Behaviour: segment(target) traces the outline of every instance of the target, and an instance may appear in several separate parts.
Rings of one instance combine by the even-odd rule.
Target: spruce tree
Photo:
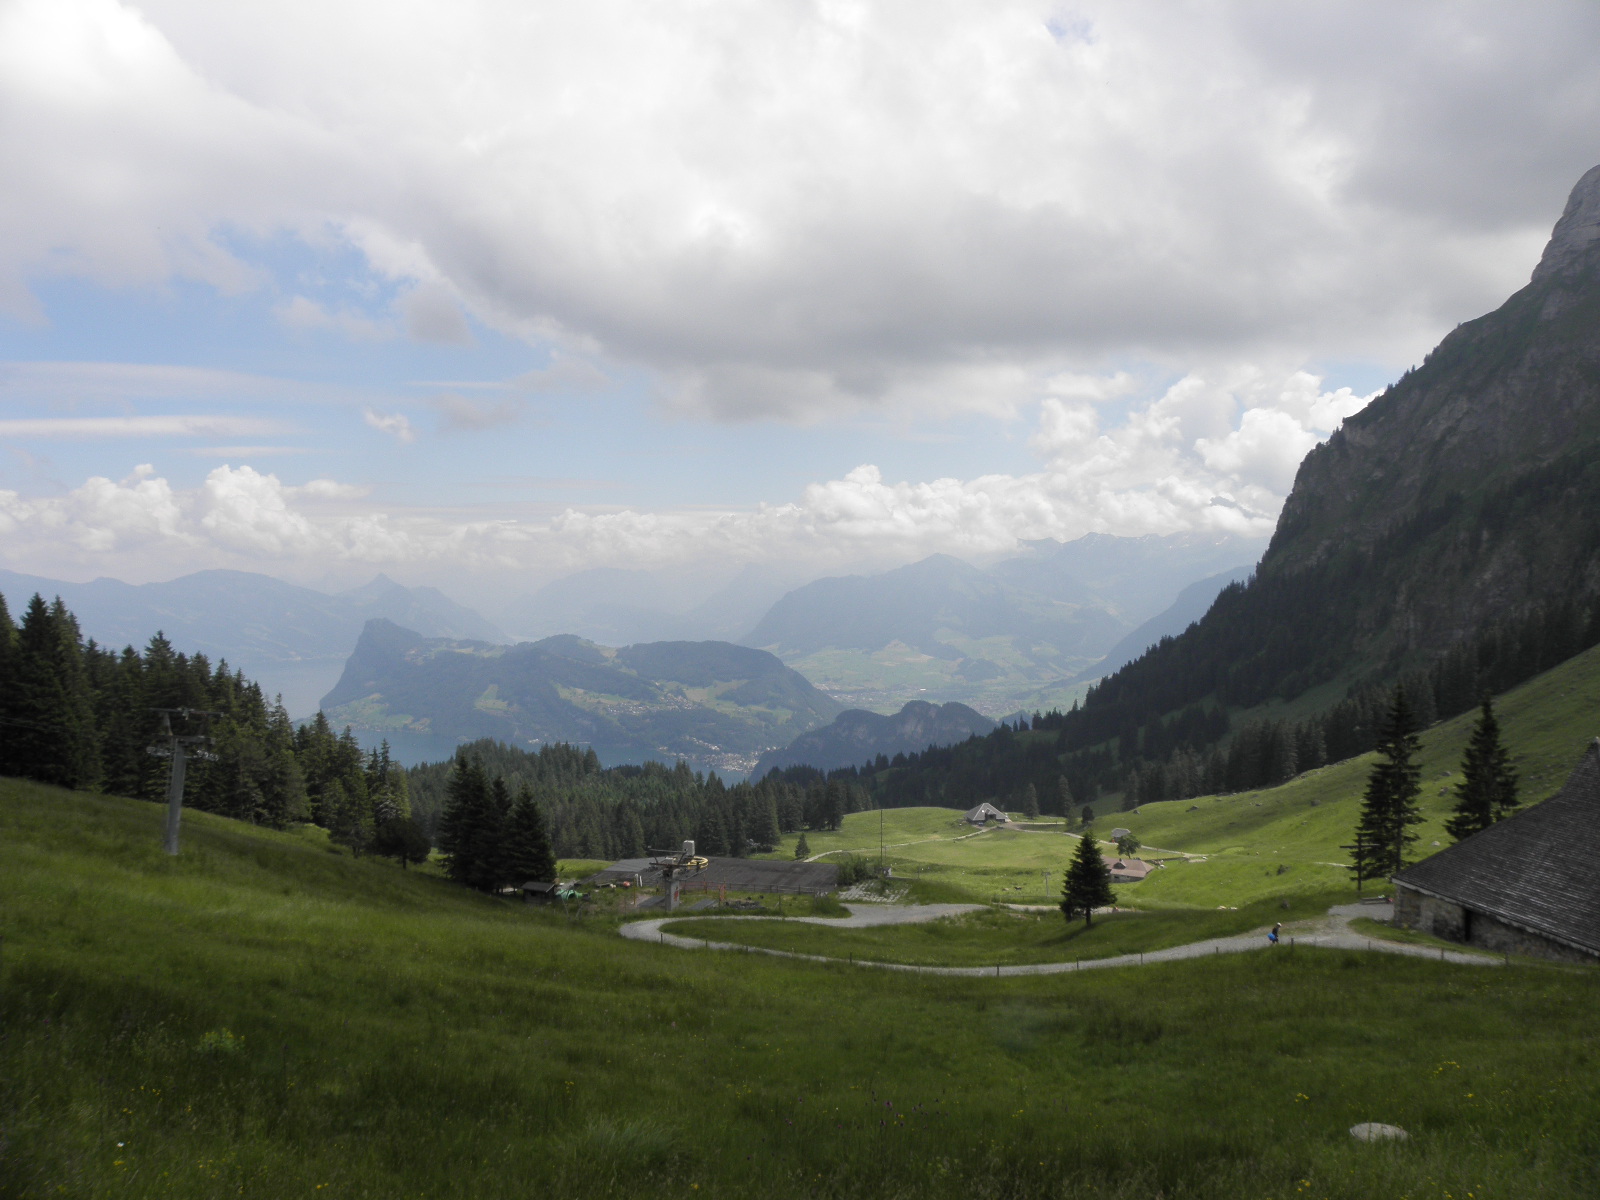
[[[506,841],[506,858],[513,883],[517,885],[527,882],[554,882],[556,877],[556,859],[546,830],[542,810],[525,784],[518,793],[507,824]]]
[[[1092,913],[1095,908],[1114,904],[1115,896],[1110,886],[1110,873],[1101,856],[1091,830],[1085,829],[1066,873],[1061,910],[1069,923],[1081,914],[1087,928],[1092,922]]]
[[[473,887],[488,890],[488,878],[494,867],[493,861],[484,861],[483,852],[493,825],[488,782],[481,767],[464,752],[458,752],[447,790],[446,801],[439,821],[438,844],[446,859],[446,870],[451,878]]]
[[[72,788],[88,787],[99,775],[98,733],[77,622],[58,599],[48,606],[37,593],[31,599],[18,632],[6,713],[10,766],[19,775]]]
[[[801,832],[794,851],[794,858],[797,860],[802,860],[808,857],[810,853],[809,846],[804,832]]]
[[[1463,780],[1455,786],[1456,798],[1453,816],[1445,824],[1452,838],[1460,840],[1484,829],[1502,818],[1519,805],[1517,776],[1510,764],[1509,754],[1500,741],[1499,728],[1490,699],[1486,696],[1481,703],[1479,719],[1473,730],[1461,764]]]
[[[1058,779],[1057,790],[1057,798],[1058,810],[1063,817],[1070,819],[1074,798],[1071,788],[1065,775],[1060,775]]]
[[[1030,781],[1023,790],[1021,807],[1025,817],[1030,820],[1036,820],[1040,814],[1038,793],[1034,784]]]
[[[1380,756],[1369,777],[1358,826],[1353,871],[1359,879],[1389,877],[1407,866],[1407,849],[1418,837],[1408,830],[1422,820],[1417,801],[1421,788],[1421,770],[1415,759],[1420,750],[1415,721],[1403,688],[1397,688],[1380,730],[1377,749]]]

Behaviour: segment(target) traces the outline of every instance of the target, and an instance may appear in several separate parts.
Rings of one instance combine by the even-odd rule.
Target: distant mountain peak
[[[1534,282],[1560,275],[1570,275],[1594,265],[1600,257],[1595,251],[1596,244],[1600,242],[1600,166],[1595,166],[1585,173],[1572,190],[1563,214],[1556,224],[1542,256],[1531,277]]]

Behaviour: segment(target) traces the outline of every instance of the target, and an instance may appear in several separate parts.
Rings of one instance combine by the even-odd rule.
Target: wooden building
[[[1587,963],[1600,962],[1600,739],[1594,740],[1559,793],[1447,848],[1396,875],[1394,923],[1454,941],[1491,950]]]

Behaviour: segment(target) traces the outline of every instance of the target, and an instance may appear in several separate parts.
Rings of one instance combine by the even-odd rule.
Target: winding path
[[[920,974],[981,977],[1049,975],[1075,971],[1151,964],[1224,954],[1274,949],[1262,932],[1211,939],[1144,953],[1066,962],[968,967],[944,967],[846,959],[681,936],[665,932],[663,925],[693,917],[682,915],[631,922],[619,928],[623,937],[686,949],[724,950],[825,963],[835,963]],[[1277,950],[1285,951],[1299,945],[1389,953],[1475,966],[1500,966],[1502,960],[1483,954],[1374,940],[1349,930],[1350,918],[1372,915],[1372,906],[1355,904],[1332,907],[1326,917],[1315,923],[1297,923],[1297,929],[1286,932]],[[782,918],[794,922],[849,928],[920,923],[985,908],[974,904],[936,904],[907,906],[847,905],[849,918]],[[775,917],[717,917],[721,920],[771,920]]]

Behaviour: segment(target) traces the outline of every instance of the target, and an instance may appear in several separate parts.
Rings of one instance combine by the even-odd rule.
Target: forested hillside
[[[741,856],[774,848],[780,834],[803,829],[836,829],[844,816],[872,805],[865,787],[844,778],[825,779],[820,772],[804,768],[772,773],[757,786],[744,781],[729,788],[715,773],[696,773],[683,761],[670,768],[659,763],[603,768],[593,751],[556,743],[533,753],[487,739],[461,747],[459,754],[479,766],[488,778],[499,780],[508,795],[526,792],[539,806],[557,856],[569,858],[608,859],[644,855],[649,848],[671,848],[692,837],[701,853],[711,856]],[[418,818],[427,828],[437,828],[448,806],[454,762],[418,766],[409,771],[409,791]]]
[[[282,704],[266,699],[260,687],[221,661],[213,665],[205,655],[179,652],[158,632],[141,652],[130,647],[115,651],[83,639],[76,619],[59,599],[49,604],[35,593],[17,623],[0,595],[0,774],[154,800],[166,797],[170,761],[147,752],[161,738],[163,709],[216,713],[211,718],[166,714],[177,734],[209,733],[215,760],[193,757],[187,767],[185,804],[193,808],[277,828],[312,820],[358,851],[367,849],[383,823],[409,815],[405,773],[381,751],[365,753],[348,733],[337,737],[322,718],[296,730]]]

